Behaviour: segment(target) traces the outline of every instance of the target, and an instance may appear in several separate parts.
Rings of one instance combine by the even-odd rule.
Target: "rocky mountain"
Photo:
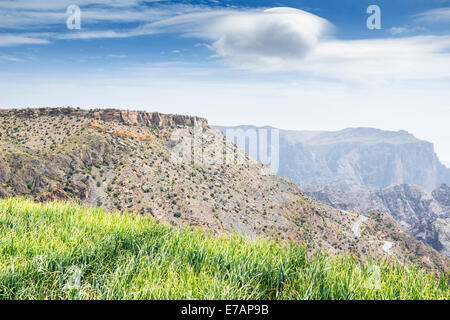
[[[308,185],[323,185],[344,190],[351,190],[364,188],[377,189],[401,184],[418,185],[423,187],[430,192],[444,183],[450,184],[450,170],[440,163],[431,143],[416,138],[406,131],[393,132],[370,128],[350,128],[335,132],[321,131],[303,131],[279,130],[279,174],[288,177],[296,182],[299,186]],[[262,128],[247,126],[236,127],[216,127],[226,134],[226,129],[258,130]]]
[[[399,185],[393,187],[377,190],[368,190],[346,191],[335,189],[325,186],[305,186],[301,189],[307,194],[336,208],[344,210],[351,210],[362,213],[366,213],[375,210],[387,213],[391,216],[412,235],[416,238],[431,246],[448,257],[450,256],[450,187],[444,185],[430,194],[420,186]]]
[[[205,119],[195,117],[110,109],[85,110],[70,108],[0,110],[0,197],[22,196],[41,201],[59,200],[80,201],[112,210],[129,211],[174,225],[187,225],[204,229],[215,234],[241,233],[248,237],[263,236],[305,245],[310,252],[320,249],[333,254],[352,254],[363,261],[369,256],[396,260],[440,271],[449,270],[449,260],[430,247],[417,240],[403,230],[386,214],[371,212],[363,222],[359,214],[333,208],[302,193],[294,182],[279,175],[267,174],[271,171],[226,139],[220,131],[211,128]]]

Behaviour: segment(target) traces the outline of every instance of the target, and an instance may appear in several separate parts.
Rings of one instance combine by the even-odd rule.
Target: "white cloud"
[[[45,39],[27,36],[21,35],[4,34],[0,34],[0,47],[4,47],[20,45],[46,44],[50,42],[49,41]]]
[[[278,63],[287,60],[301,60],[311,52],[323,37],[328,35],[333,28],[331,23],[317,16],[298,9],[286,8],[274,8],[263,11],[259,10],[240,11],[236,10],[223,10],[181,15],[145,25],[141,29],[141,33],[163,33],[168,32],[181,33],[185,36],[198,38],[211,41],[210,47],[215,51],[218,56],[225,58],[235,66],[240,67],[245,63],[268,64]]]
[[[450,22],[450,8],[436,8],[438,9],[434,9],[423,12],[414,16],[419,21],[432,23],[445,22]]]
[[[275,8],[260,14],[240,14],[230,17],[223,18],[216,26],[215,31],[219,37],[212,45],[218,55],[226,58],[230,58],[233,63],[241,64],[243,62],[261,63],[262,64],[284,60],[297,60],[302,59],[308,55],[317,45],[320,39],[332,26],[325,20],[316,16],[300,10]]]

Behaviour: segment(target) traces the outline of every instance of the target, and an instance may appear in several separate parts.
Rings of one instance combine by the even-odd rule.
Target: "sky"
[[[432,142],[440,159],[450,167],[450,0],[407,0],[367,1],[363,0],[235,1],[52,0],[1,0],[0,5],[0,108],[62,106],[89,108],[116,108],[196,115],[206,117],[213,125],[270,125],[284,129],[305,130],[338,130],[348,127],[374,127],[387,130],[406,130],[419,138]],[[367,24],[374,12],[366,9],[375,4],[380,10],[380,28],[370,29]],[[75,4],[80,9],[79,30],[77,15]]]

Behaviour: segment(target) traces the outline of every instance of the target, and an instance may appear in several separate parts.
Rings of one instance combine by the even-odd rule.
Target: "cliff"
[[[339,131],[305,131],[279,130],[279,149],[280,167],[278,173],[295,181],[299,186],[308,185],[323,185],[344,190],[351,190],[364,188],[377,189],[401,184],[418,185],[423,187],[430,192],[444,183],[450,184],[450,170],[440,163],[431,143],[416,138],[411,134],[405,131],[387,131],[370,128],[350,128]],[[241,126],[237,127],[216,127],[224,132],[229,128],[259,129],[251,126]]]

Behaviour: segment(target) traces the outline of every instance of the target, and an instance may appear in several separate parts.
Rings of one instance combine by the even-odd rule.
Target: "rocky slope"
[[[302,190],[309,195],[334,207],[344,210],[351,210],[362,213],[366,213],[372,210],[377,210],[388,213],[392,217],[412,235],[418,239],[431,246],[448,257],[450,256],[450,189],[447,185],[443,185],[431,194],[421,187],[405,185],[401,185],[378,190],[368,190],[346,191],[331,188],[324,186],[304,186]]]
[[[350,128],[335,132],[321,131],[303,131],[279,130],[280,165],[278,173],[295,181],[299,186],[308,185],[323,185],[344,190],[349,190],[365,188],[376,189],[402,184],[420,185],[430,192],[444,183],[450,184],[450,170],[440,163],[434,151],[434,147],[431,143],[417,139],[406,131],[395,132],[369,128]],[[216,127],[224,132],[228,129],[259,129],[251,126],[241,126],[237,127]]]
[[[386,215],[374,213],[361,227],[361,232],[356,236],[352,228],[360,217],[357,213],[339,210],[304,195],[292,181],[277,175],[267,175],[268,168],[255,161],[229,141],[217,130],[212,130],[204,118],[118,110],[83,110],[70,108],[40,109],[0,110],[0,196],[5,197],[21,195],[41,201],[56,200],[77,200],[111,209],[131,211],[175,225],[188,225],[219,234],[234,232],[242,233],[249,237],[260,236],[292,241],[306,245],[311,252],[320,249],[335,254],[350,253],[363,260],[369,255],[389,259],[393,258],[436,270],[448,270],[450,261],[433,249],[416,240],[401,229]],[[380,244],[386,241],[394,243],[388,255]]]
[[[440,204],[443,206],[445,206],[450,207],[450,187],[445,184],[443,184],[437,189],[432,192],[432,195],[435,200]]]

